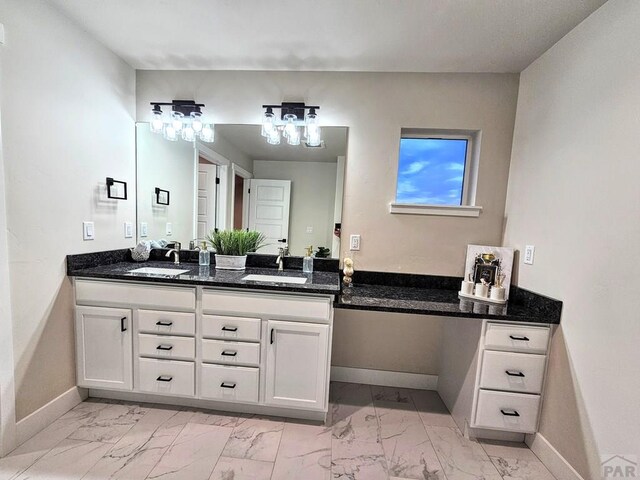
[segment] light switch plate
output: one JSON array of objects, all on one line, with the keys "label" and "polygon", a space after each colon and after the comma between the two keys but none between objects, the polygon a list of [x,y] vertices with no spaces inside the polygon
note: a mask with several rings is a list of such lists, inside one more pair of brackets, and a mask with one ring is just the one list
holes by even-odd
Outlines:
[{"label": "light switch plate", "polygon": [[171,236],[172,234],[172,223],[166,223],[166,232],[165,232],[167,236]]},{"label": "light switch plate", "polygon": [[312,234],[313,232],[313,226],[307,226],[306,229],[306,233],[308,234]]},{"label": "light switch plate", "polygon": [[531,245],[526,245],[524,251],[524,256],[523,260],[524,264],[532,265],[534,262],[534,258],[535,246]]},{"label": "light switch plate", "polygon": [[95,231],[94,222],[85,221],[84,223],[83,221],[83,240],[87,241],[88,240],[94,240],[95,238]]},{"label": "light switch plate", "polygon": [[147,237],[148,235],[148,226],[147,222],[140,222],[140,227],[139,229],[140,237]]},{"label": "light switch plate", "polygon": [[351,235],[350,238],[350,250],[353,251],[358,251],[360,250],[361,236],[359,235]]},{"label": "light switch plate", "polygon": [[127,238],[132,238],[133,236],[133,227],[132,222],[125,222],[124,225],[124,237]]}]

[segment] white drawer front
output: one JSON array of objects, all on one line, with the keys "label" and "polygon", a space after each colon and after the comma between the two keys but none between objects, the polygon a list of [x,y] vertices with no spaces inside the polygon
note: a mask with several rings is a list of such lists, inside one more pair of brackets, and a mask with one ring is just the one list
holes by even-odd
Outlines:
[{"label": "white drawer front", "polygon": [[239,367],[206,364],[202,365],[201,376],[201,394],[202,398],[214,399],[223,401],[236,402],[258,402],[259,368]]},{"label": "white drawer front", "polygon": [[147,356],[170,359],[195,360],[195,339],[191,337],[182,337],[158,335],[140,334],[138,335],[139,356]]},{"label": "white drawer front", "polygon": [[139,390],[142,392],[148,392],[158,394],[189,396],[194,396],[195,392],[195,371],[193,362],[185,362],[166,360],[139,358]]},{"label": "white drawer front", "polygon": [[273,318],[288,318],[328,322],[330,316],[331,302],[328,298],[259,294],[204,290],[202,305],[204,313],[224,313],[253,314]]},{"label": "white drawer front", "polygon": [[203,315],[202,320],[202,333],[204,337],[233,340],[254,341],[259,342],[261,335],[261,319],[213,315]]},{"label": "white drawer front", "polygon": [[75,286],[77,304],[109,306],[125,306],[129,308],[133,306],[185,310],[195,310],[195,289],[187,287],[171,287],[157,284],[151,285],[137,285],[130,283],[105,282],[86,280],[77,280]]},{"label": "white drawer front", "polygon": [[485,336],[485,348],[490,349],[529,353],[545,354],[547,352],[549,333],[549,328],[543,327],[523,326],[506,324],[488,323]]},{"label": "white drawer front", "polygon": [[148,333],[172,335],[195,335],[195,313],[184,313],[146,310],[140,310],[138,313],[138,331]]},{"label": "white drawer front", "polygon": [[529,354],[484,350],[480,382],[480,388],[530,393],[541,393],[544,376],[546,356]]},{"label": "white drawer front", "polygon": [[258,366],[260,362],[260,343],[249,343],[215,340],[205,340],[202,341],[202,361],[228,364],[247,365],[253,365]]},{"label": "white drawer front", "polygon": [[532,395],[480,390],[479,394],[474,427],[486,428],[525,433],[531,433],[536,432],[540,400],[540,395]]}]

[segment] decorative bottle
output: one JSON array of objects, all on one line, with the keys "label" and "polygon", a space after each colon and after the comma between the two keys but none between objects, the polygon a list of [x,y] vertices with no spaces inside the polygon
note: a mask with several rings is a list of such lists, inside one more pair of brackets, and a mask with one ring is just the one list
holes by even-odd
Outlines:
[{"label": "decorative bottle", "polygon": [[206,241],[204,241],[203,240],[201,249],[199,252],[199,265],[202,266],[209,266],[210,264],[210,252],[208,251]]},{"label": "decorative bottle", "polygon": [[313,247],[310,245],[306,247],[306,253],[303,259],[303,273],[312,273],[313,271],[313,262],[312,251]]}]

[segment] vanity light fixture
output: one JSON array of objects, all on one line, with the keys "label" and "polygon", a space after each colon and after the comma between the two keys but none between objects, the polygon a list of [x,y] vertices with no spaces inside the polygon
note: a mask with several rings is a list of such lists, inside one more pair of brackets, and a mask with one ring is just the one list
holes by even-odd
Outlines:
[{"label": "vanity light fixture", "polygon": [[[165,139],[172,141],[177,141],[180,137],[186,141],[193,142],[197,139],[210,143],[214,141],[214,125],[211,123],[204,123],[202,113],[202,108],[206,105],[197,103],[192,100],[174,100],[170,103],[164,102],[151,102],[152,106],[150,128],[153,133],[162,133]],[[165,116],[162,110],[162,106],[171,106],[171,115]]]},{"label": "vanity light fixture", "polygon": [[[317,111],[320,107],[318,106],[308,106],[301,102],[284,102],[280,105],[263,105],[262,126],[261,133],[266,139],[267,143],[277,145],[281,143],[281,136],[285,139],[289,145],[300,145],[302,136],[304,141],[307,146],[316,147],[321,145],[321,130],[318,122]],[[278,119],[273,109],[280,109],[281,114]]]}]

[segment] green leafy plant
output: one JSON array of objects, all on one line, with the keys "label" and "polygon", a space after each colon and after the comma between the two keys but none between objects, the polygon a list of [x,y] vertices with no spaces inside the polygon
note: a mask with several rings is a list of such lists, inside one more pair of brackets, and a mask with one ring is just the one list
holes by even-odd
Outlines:
[{"label": "green leafy plant", "polygon": [[315,253],[315,257],[318,258],[325,258],[329,257],[330,253],[330,249],[325,247],[318,247],[317,251]]},{"label": "green leafy plant", "polygon": [[207,237],[207,240],[218,255],[244,256],[248,253],[257,251],[260,248],[265,245],[266,238],[263,233],[256,231],[234,230],[224,230],[216,232],[212,230]]}]

